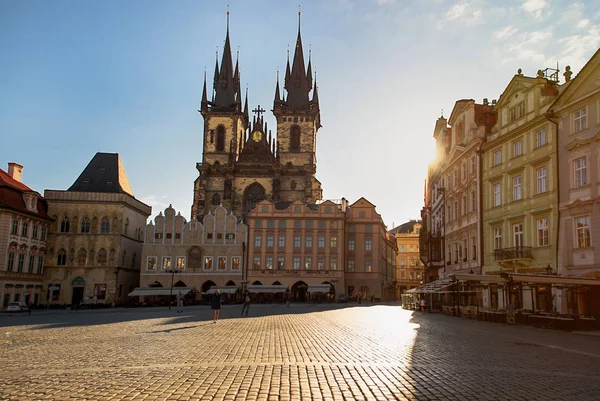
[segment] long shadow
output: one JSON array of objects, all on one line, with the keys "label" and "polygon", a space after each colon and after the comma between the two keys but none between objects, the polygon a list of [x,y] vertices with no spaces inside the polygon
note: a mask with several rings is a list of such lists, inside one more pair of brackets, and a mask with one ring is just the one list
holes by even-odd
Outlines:
[{"label": "long shadow", "polygon": [[437,314],[414,312],[412,322],[420,325],[411,351],[407,374],[408,389],[417,400],[471,399],[478,400],[519,400],[542,399],[597,400],[600,389],[599,355],[594,354],[597,347],[592,339],[584,341],[587,353],[574,348],[573,341],[586,340],[583,335],[557,332],[549,333],[525,327],[479,321]]},{"label": "long shadow", "polygon": [[[26,314],[0,314],[0,327],[9,327],[30,326],[27,330],[41,330],[65,327],[92,326],[153,319],[168,319],[157,324],[168,325],[212,320],[212,312],[209,305],[184,306],[184,312],[179,315],[174,307],[170,310],[166,307],[116,308],[112,309],[67,311],[66,310],[50,311],[43,310],[35,311],[30,315]],[[378,304],[361,304],[351,303],[341,304],[333,303],[331,304],[292,304],[288,307],[284,304],[251,304],[248,317],[257,317],[278,315],[311,313],[350,307],[370,307]],[[219,319],[231,319],[240,317],[242,305],[224,305],[221,310]]]}]

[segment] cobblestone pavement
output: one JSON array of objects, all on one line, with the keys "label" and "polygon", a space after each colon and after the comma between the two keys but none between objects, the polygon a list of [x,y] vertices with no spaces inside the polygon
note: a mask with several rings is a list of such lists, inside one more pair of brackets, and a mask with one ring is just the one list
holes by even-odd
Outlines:
[{"label": "cobblestone pavement", "polygon": [[598,400],[600,396],[600,337],[596,336],[474,321],[441,315],[410,312],[393,305],[359,306],[294,305],[290,307],[253,305],[250,318],[239,318],[240,306],[225,306],[218,324],[212,324],[208,307],[189,307],[181,314],[161,308],[68,312],[35,312],[31,315],[0,315],[0,399],[175,400],[566,400]]}]

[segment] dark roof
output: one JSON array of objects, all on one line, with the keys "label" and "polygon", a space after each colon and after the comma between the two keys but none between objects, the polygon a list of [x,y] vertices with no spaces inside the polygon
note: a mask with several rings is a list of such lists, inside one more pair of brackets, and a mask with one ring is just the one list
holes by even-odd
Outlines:
[{"label": "dark roof", "polygon": [[284,210],[288,208],[291,204],[293,202],[289,202],[279,201],[280,202],[275,202],[275,209],[278,210]]},{"label": "dark roof", "polygon": [[[32,215],[44,219],[51,220],[47,212],[47,202],[41,195],[24,184],[13,179],[7,172],[0,168],[0,208],[5,208],[26,214]],[[28,209],[24,198],[28,196],[35,196],[36,202],[36,211]]]},{"label": "dark roof", "polygon": [[388,231],[392,234],[401,233],[402,233],[406,234],[411,233],[414,231],[414,225],[418,223],[419,224],[421,224],[421,220],[410,220],[410,221],[396,227]]},{"label": "dark roof", "polygon": [[98,152],[92,159],[84,170],[73,184],[67,191],[80,192],[122,193],[125,193],[134,196],[133,192],[131,188],[124,168],[122,162],[118,153],[104,153]]}]

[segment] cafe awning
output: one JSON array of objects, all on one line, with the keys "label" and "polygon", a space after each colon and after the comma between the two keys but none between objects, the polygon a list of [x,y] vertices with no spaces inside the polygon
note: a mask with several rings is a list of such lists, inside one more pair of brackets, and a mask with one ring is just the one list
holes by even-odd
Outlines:
[{"label": "cafe awning", "polygon": [[191,291],[191,288],[183,287],[173,287],[171,292],[171,288],[159,287],[161,288],[137,288],[127,295],[130,296],[162,296],[177,295],[180,291],[184,295]]},{"label": "cafe awning", "polygon": [[504,284],[507,280],[501,276],[493,275],[465,274],[455,274],[450,277],[453,279],[459,281],[472,281],[490,283],[495,283]]},{"label": "cafe awning", "polygon": [[439,279],[435,281],[421,285],[421,286],[410,289],[405,293],[418,294],[435,293],[439,293],[446,288],[454,284],[454,280],[450,278],[446,278],[442,279]]},{"label": "cafe awning", "polygon": [[219,290],[221,294],[234,294],[237,292],[238,288],[237,286],[211,286],[209,290],[208,289],[207,294],[211,294],[211,295],[215,293],[217,289]]},{"label": "cafe awning", "polygon": [[278,293],[287,291],[288,287],[287,285],[249,285],[248,287],[248,291],[255,293]]},{"label": "cafe awning", "polygon": [[600,279],[577,277],[568,277],[552,275],[538,275],[515,273],[503,273],[515,282],[521,282],[543,284],[570,285],[581,285],[600,286]]},{"label": "cafe awning", "polygon": [[318,293],[329,293],[331,289],[331,284],[308,284],[307,292]]}]

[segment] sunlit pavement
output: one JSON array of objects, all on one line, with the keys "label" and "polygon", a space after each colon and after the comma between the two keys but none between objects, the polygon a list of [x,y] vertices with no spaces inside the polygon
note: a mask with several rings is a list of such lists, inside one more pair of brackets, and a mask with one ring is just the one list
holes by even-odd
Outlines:
[{"label": "sunlit pavement", "polygon": [[211,323],[209,307],[191,307],[180,313],[165,308],[43,313],[10,316],[0,314],[0,399],[177,400],[389,400],[598,400],[600,396],[600,337],[596,336],[474,321],[435,314],[412,313],[393,305],[363,305],[341,306],[311,305],[290,307],[253,305],[248,318],[239,318],[241,306],[225,306],[218,324]]}]

